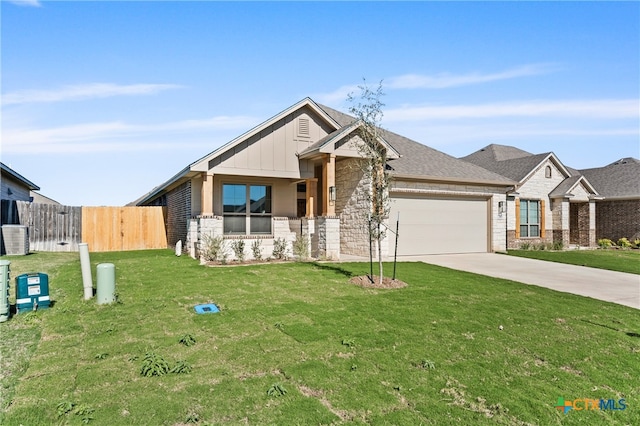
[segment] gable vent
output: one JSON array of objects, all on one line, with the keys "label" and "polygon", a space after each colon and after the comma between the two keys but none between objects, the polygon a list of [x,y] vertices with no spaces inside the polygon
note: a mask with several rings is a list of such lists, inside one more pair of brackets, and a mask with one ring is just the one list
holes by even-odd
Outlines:
[{"label": "gable vent", "polygon": [[309,119],[307,118],[299,118],[298,121],[298,135],[304,137],[309,137],[310,133],[310,126]]}]

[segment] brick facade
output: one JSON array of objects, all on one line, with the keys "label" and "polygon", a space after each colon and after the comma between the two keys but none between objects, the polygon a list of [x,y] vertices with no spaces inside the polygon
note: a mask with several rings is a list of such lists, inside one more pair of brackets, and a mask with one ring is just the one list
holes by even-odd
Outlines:
[{"label": "brick facade", "polygon": [[167,241],[169,247],[173,247],[180,240],[186,243],[189,224],[189,220],[191,216],[191,182],[189,181],[166,193],[166,199],[167,215],[166,219]]},{"label": "brick facade", "polygon": [[610,201],[604,200],[596,203],[596,214],[598,219],[596,222],[596,239],[607,238],[616,241],[621,238],[625,237],[632,241],[637,238],[640,238],[640,199],[634,200],[616,200]]}]

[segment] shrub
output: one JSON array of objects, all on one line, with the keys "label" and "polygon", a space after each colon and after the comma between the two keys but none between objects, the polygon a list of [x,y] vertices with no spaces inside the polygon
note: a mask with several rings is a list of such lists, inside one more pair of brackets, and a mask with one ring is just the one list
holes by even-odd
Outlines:
[{"label": "shrub", "polygon": [[633,243],[633,246],[636,248],[640,248],[640,239],[635,239]]},{"label": "shrub", "polygon": [[155,353],[151,352],[145,355],[144,359],[143,364],[140,371],[141,375],[146,377],[155,376],[161,376],[168,373],[170,369],[169,365],[163,357]]},{"label": "shrub", "polygon": [[243,262],[245,258],[245,252],[244,254],[245,245],[245,241],[240,239],[236,240],[231,243],[231,247],[237,260],[240,262]]},{"label": "shrub", "polygon": [[618,246],[619,246],[622,248],[631,248],[632,246],[631,242],[626,238],[624,237],[622,238],[620,238],[617,242]]},{"label": "shrub", "polygon": [[218,236],[214,237],[207,235],[203,235],[201,243],[201,255],[205,261],[217,261],[226,262],[226,259],[228,256],[227,246],[225,241],[222,236]]},{"label": "shrub", "polygon": [[275,239],[274,243],[273,252],[273,257],[276,259],[286,259],[287,255],[287,244],[285,239],[283,238],[277,238],[279,239]]},{"label": "shrub", "polygon": [[258,239],[256,239],[251,245],[252,254],[254,259],[260,261],[258,260],[262,260],[262,249],[261,245],[262,241]]},{"label": "shrub", "polygon": [[598,240],[597,243],[600,248],[609,248],[615,245],[612,240],[604,238]]},{"label": "shrub", "polygon": [[564,249],[564,245],[562,241],[557,241],[552,244],[552,250],[558,251],[562,251]]},{"label": "shrub", "polygon": [[548,248],[546,243],[540,243],[534,247],[536,248],[534,249],[541,251],[543,251],[547,249]]},{"label": "shrub", "polygon": [[520,249],[523,250],[530,250],[532,248],[531,243],[527,242],[522,242],[520,245]]},{"label": "shrub", "polygon": [[309,258],[309,240],[308,235],[302,234],[297,236],[292,245],[292,250],[294,255],[300,260],[305,260]]}]

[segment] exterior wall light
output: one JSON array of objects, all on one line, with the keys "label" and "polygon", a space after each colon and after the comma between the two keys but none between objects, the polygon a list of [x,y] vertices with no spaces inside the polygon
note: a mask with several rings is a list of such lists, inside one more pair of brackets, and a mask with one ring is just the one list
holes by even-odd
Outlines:
[{"label": "exterior wall light", "polygon": [[334,186],[330,186],[329,189],[329,200],[331,203],[335,203],[336,199],[336,187]]},{"label": "exterior wall light", "polygon": [[498,206],[498,212],[501,216],[504,213],[505,209],[505,202],[503,201],[499,201]]}]

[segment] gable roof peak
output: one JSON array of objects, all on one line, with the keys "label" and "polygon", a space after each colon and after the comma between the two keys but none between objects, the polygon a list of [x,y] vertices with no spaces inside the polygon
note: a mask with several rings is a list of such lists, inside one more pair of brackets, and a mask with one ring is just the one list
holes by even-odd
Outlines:
[{"label": "gable roof peak", "polygon": [[534,155],[534,154],[528,152],[513,146],[496,144],[491,144],[486,147],[481,149],[480,151],[489,151],[495,161],[502,161],[526,157]]}]

